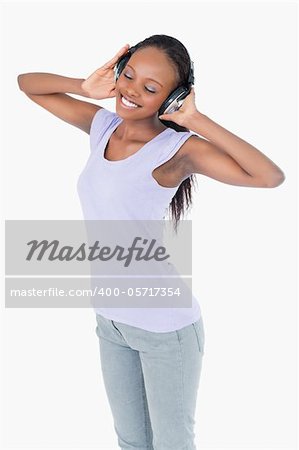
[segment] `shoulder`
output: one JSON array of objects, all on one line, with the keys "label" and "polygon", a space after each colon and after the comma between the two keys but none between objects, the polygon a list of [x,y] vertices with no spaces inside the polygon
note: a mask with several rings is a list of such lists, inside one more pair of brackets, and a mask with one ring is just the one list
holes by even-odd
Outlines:
[{"label": "shoulder", "polygon": [[185,141],[182,145],[180,151],[181,155],[183,156],[191,162],[194,161],[194,157],[198,158],[198,156],[204,153],[208,149],[211,144],[209,141],[194,134],[190,132]]},{"label": "shoulder", "polygon": [[204,148],[208,140],[203,139],[191,132],[185,132],[173,130],[172,129],[173,133],[168,137],[173,140],[173,142],[178,145],[179,149],[176,156],[184,158],[184,160],[192,162],[194,156],[195,150],[198,155],[198,151]]},{"label": "shoulder", "polygon": [[208,141],[194,134],[188,132],[189,136],[187,134],[185,142],[183,143],[181,147],[181,151],[182,155],[192,158],[192,154],[193,154],[195,149],[199,150],[204,148],[207,142]]},{"label": "shoulder", "polygon": [[93,119],[95,119],[99,117],[110,116],[114,116],[117,114],[103,107],[99,107],[96,111],[93,117]]},{"label": "shoulder", "polygon": [[115,121],[119,120],[119,116],[115,113],[103,107],[102,107],[97,110],[92,119],[90,129],[90,135],[97,133],[99,129],[104,129],[110,126],[114,126]]},{"label": "shoulder", "polygon": [[181,135],[179,149],[176,154],[174,159],[176,163],[180,166],[184,168],[184,176],[189,176],[193,173],[199,173],[198,168],[198,161],[200,161],[204,158],[202,156],[207,148],[207,143],[208,141],[191,132],[175,132],[176,136]]}]

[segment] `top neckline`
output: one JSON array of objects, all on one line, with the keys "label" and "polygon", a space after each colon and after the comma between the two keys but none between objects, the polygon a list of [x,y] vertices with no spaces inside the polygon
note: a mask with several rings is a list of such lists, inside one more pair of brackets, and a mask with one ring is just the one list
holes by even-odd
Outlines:
[{"label": "top neckline", "polygon": [[125,164],[130,162],[144,151],[147,147],[150,144],[161,136],[166,132],[170,130],[175,131],[173,129],[169,127],[165,129],[143,145],[141,148],[131,155],[125,158],[118,160],[109,160],[105,158],[105,153],[106,147],[110,139],[112,134],[123,120],[122,118],[118,117],[116,123],[112,126],[107,135],[105,140],[103,140],[103,144],[101,154],[101,159],[107,164]]}]

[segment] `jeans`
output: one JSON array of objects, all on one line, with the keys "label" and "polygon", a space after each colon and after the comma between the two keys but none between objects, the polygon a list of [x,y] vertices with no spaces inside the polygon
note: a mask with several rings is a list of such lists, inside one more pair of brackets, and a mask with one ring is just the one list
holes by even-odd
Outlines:
[{"label": "jeans", "polygon": [[194,430],[196,403],[204,349],[205,337],[202,317],[197,321],[181,329],[169,332],[152,332],[108,319],[96,313],[97,326],[96,331],[99,340],[101,367],[104,384],[113,419],[119,446],[122,450],[196,450]]}]

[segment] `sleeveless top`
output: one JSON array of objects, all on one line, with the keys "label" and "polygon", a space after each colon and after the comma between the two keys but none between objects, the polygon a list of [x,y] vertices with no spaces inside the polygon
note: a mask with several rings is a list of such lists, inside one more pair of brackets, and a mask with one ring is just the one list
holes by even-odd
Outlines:
[{"label": "sleeveless top", "polygon": [[[179,187],[163,187],[156,181],[152,175],[153,170],[173,157],[184,143],[194,133],[188,132],[178,132],[171,128],[167,128],[144,145],[132,155],[122,160],[110,161],[105,158],[104,153],[108,142],[113,132],[123,120],[117,113],[101,108],[95,114],[92,121],[90,131],[90,153],[86,164],[78,179],[77,188],[85,221],[86,220],[155,220],[160,221],[164,219],[168,206]],[[104,308],[94,307],[95,312],[109,319],[153,332],[166,332],[178,330],[198,320],[202,316],[199,304],[192,293],[192,307],[168,308]]]}]

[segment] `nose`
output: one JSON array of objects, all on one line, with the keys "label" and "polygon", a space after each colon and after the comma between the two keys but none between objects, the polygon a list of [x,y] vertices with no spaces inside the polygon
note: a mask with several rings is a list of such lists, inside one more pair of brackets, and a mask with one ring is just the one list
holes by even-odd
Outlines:
[{"label": "nose", "polygon": [[124,90],[125,94],[126,94],[133,99],[136,99],[136,102],[140,96],[138,92],[139,91],[135,89],[131,82],[129,85],[128,83],[124,86]]},{"label": "nose", "polygon": [[140,96],[137,93],[136,95],[136,91],[131,88],[126,88],[125,91],[125,95],[126,95],[133,100],[136,100],[136,103],[138,103],[138,100]]}]

